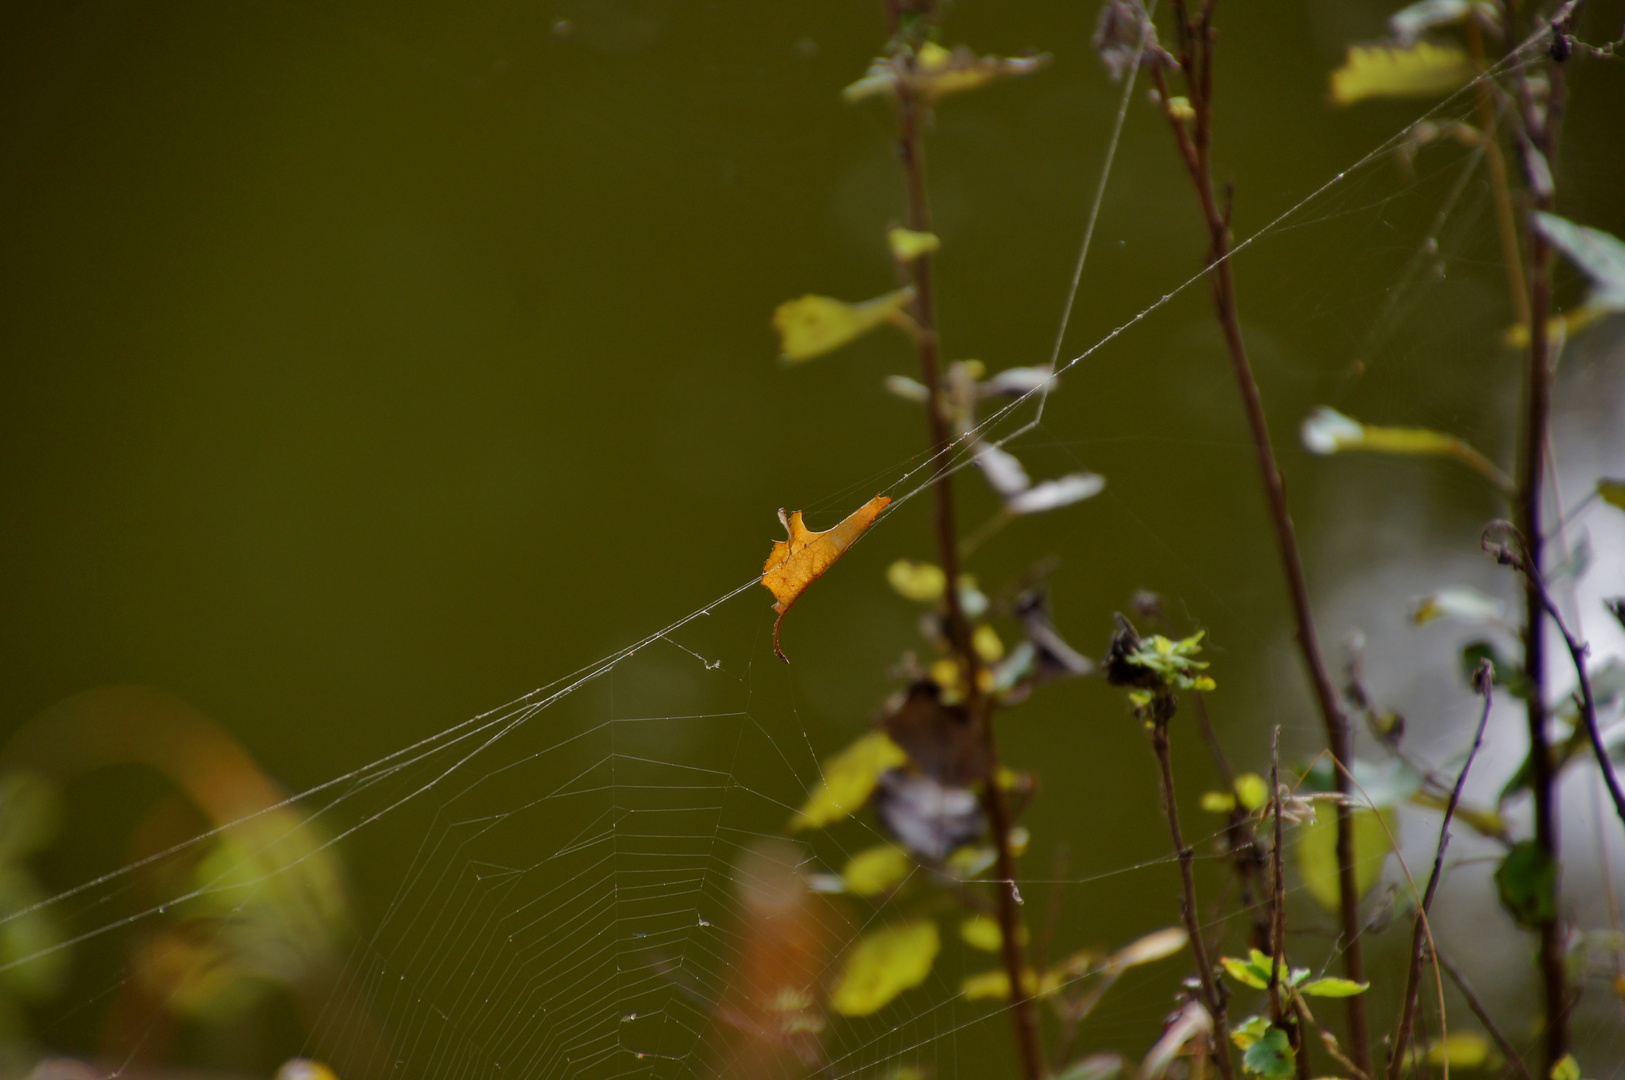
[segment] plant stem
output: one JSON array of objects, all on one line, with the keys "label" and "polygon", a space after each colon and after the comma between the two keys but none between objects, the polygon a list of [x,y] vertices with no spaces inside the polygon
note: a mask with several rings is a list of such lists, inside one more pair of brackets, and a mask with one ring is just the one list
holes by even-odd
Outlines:
[{"label": "plant stem", "polygon": [[[1530,686],[1526,716],[1532,766],[1532,792],[1535,815],[1535,841],[1552,865],[1558,866],[1559,842],[1554,770],[1548,741],[1547,678],[1543,632],[1545,612],[1539,582],[1543,575],[1543,483],[1550,408],[1550,364],[1548,326],[1551,303],[1551,248],[1530,214],[1526,222],[1529,345],[1526,357],[1515,520],[1524,538],[1525,577],[1524,670]],[[1518,86],[1522,127],[1520,147],[1531,208],[1550,212],[1554,200],[1550,164],[1562,115],[1565,74],[1561,63],[1548,63],[1549,93],[1542,104],[1528,78],[1520,78]],[[1548,1072],[1567,1053],[1569,995],[1560,922],[1555,916],[1540,927],[1540,964],[1544,986],[1545,1051],[1543,1072]],[[1516,40],[1515,6],[1508,0],[1501,7],[1509,36]],[[1553,910],[1560,910],[1554,894]]]},{"label": "plant stem", "polygon": [[[976,680],[982,665],[973,647],[972,631],[959,599],[960,560],[952,473],[946,470],[953,436],[943,406],[940,347],[935,325],[931,257],[924,253],[906,264],[914,289],[913,313],[921,375],[929,393],[926,408],[929,441],[937,470],[934,480],[934,525],[939,557],[946,579],[946,632],[959,663],[966,690],[966,706],[981,732],[986,766],[982,798],[996,855],[996,880],[992,882],[1001,934],[1001,953],[1010,988],[1011,1017],[1026,1080],[1041,1080],[1047,1073],[1036,1009],[1027,987],[1021,899],[1015,882],[1015,859],[1010,847],[1011,813],[998,777],[999,764],[990,703]],[[905,178],[908,229],[930,233],[931,217],[925,175],[922,134],[930,109],[913,90],[914,56],[912,48],[902,48],[894,60],[900,69],[896,105],[899,124],[897,147]]]},{"label": "plant stem", "polygon": [[[1211,22],[1213,0],[1203,4],[1199,19],[1192,23],[1185,0],[1173,0],[1180,49],[1179,60],[1194,117],[1188,124],[1166,106],[1171,99],[1161,68],[1152,71],[1181,155],[1199,199],[1209,235],[1207,263],[1214,304],[1245,411],[1291,602],[1298,644],[1326,731],[1328,747],[1341,769],[1333,769],[1337,791],[1346,797],[1352,791],[1346,769],[1352,765],[1352,735],[1319,646],[1309,601],[1306,582],[1281,473],[1277,465],[1258,386],[1249,362],[1237,312],[1235,289],[1229,259],[1229,212],[1221,210],[1213,188],[1210,165],[1213,30]],[[1364,982],[1355,866],[1352,810],[1344,801],[1337,806],[1337,857],[1339,876],[1341,935],[1345,974],[1351,980]],[[1346,999],[1350,1055],[1363,1072],[1371,1071],[1364,997],[1356,994]]]},{"label": "plant stem", "polygon": [[1203,1000],[1214,1024],[1213,1055],[1220,1074],[1225,1080],[1233,1080],[1225,993],[1211,965],[1198,916],[1199,909],[1193,871],[1194,854],[1183,838],[1176,802],[1168,728],[1176,706],[1171,694],[1159,693],[1150,706],[1150,736],[1153,750],[1159,766],[1159,779],[1162,805],[1180,870],[1182,889],[1181,912],[1197,968]]},{"label": "plant stem", "polygon": [[[1238,803],[1229,811],[1226,829],[1227,854],[1234,867],[1240,887],[1241,908],[1252,916],[1251,944],[1260,950],[1273,953],[1273,899],[1273,890],[1266,880],[1267,857],[1253,829],[1249,811]],[[1236,788],[1234,771],[1218,739],[1208,714],[1203,693],[1196,691],[1191,694],[1195,704],[1199,726],[1225,790],[1234,796]]]},{"label": "plant stem", "polygon": [[1474,681],[1483,698],[1483,706],[1472,745],[1451,790],[1440,827],[1432,869],[1414,921],[1402,1007],[1389,1048],[1388,1069],[1390,1080],[1400,1080],[1406,1059],[1422,973],[1424,942],[1431,942],[1428,916],[1442,873],[1444,856],[1450,837],[1450,826],[1469,770],[1481,746],[1493,699],[1489,661],[1483,661]]},{"label": "plant stem", "polygon": [[1469,1008],[1484,1026],[1506,1059],[1522,1080],[1533,1080],[1517,1049],[1501,1030],[1461,971],[1436,945],[1433,951],[1434,957],[1461,993]]}]

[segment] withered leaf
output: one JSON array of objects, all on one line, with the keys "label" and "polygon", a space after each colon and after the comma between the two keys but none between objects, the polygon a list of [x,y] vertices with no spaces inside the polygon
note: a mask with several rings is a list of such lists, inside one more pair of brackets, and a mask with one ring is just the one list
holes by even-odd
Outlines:
[{"label": "withered leaf", "polygon": [[893,770],[881,776],[876,807],[877,816],[888,831],[909,849],[928,859],[941,861],[951,852],[983,834],[984,820],[976,793],[966,788],[946,786],[928,776]]},{"label": "withered leaf", "polygon": [[824,574],[873,523],[891,501],[888,496],[878,495],[833,528],[823,532],[814,532],[804,525],[800,510],[789,514],[780,508],[779,517],[787,530],[788,540],[776,541],[765,564],[761,582],[777,597],[773,608],[779,617],[774,624],[774,650],[781,660],[789,662],[780,646],[779,633],[784,615],[810,584]]},{"label": "withered leaf", "polygon": [[985,748],[972,715],[964,706],[944,704],[938,683],[924,678],[910,686],[902,703],[885,718],[885,728],[892,741],[903,749],[922,772],[945,785],[961,787],[984,778],[986,771]]}]

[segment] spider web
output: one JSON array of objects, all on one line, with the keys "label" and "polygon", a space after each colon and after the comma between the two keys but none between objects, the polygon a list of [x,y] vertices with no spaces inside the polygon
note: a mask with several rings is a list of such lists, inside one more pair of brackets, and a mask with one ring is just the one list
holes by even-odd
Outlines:
[{"label": "spider web", "polygon": [[[813,745],[792,689],[763,675],[763,597],[754,578],[635,643],[526,695],[265,810],[50,898],[5,921],[43,911],[71,930],[62,949],[160,923],[171,910],[212,903],[212,926],[229,938],[237,921],[267,909],[280,932],[310,927],[333,948],[308,958],[293,935],[276,941],[316,989],[301,1002],[308,1055],[328,1061],[341,1077],[673,1077],[714,1075],[749,1036],[721,1012],[763,945],[740,870],[765,849],[804,871],[837,871],[849,856],[886,838],[865,815],[775,848],[834,745]],[[1351,361],[1367,369],[1404,362],[1389,348],[1444,288],[1439,251],[1482,259],[1484,196],[1470,192],[1478,156],[1427,151],[1398,183],[1393,158],[1412,128],[1409,124],[1237,243],[1234,258],[1243,264],[1274,239],[1352,217],[1382,225],[1386,242],[1301,270],[1292,283],[1308,319],[1360,333]],[[1007,1068],[1004,1007],[961,997],[961,978],[997,964],[954,938],[957,908],[846,898],[818,906],[809,920],[829,979],[861,936],[929,914],[945,927],[943,954],[925,981],[874,1016],[834,1019],[823,1035],[819,1076],[882,1076],[915,1067],[932,1076],[976,1075]],[[1036,928],[1049,902],[1069,911],[1170,896],[1170,856],[1155,847],[1109,867],[1055,872],[1032,860],[1018,883]],[[1048,409],[1048,385],[984,416],[975,433],[983,441],[1080,460],[1089,444]],[[1079,1046],[1153,1037],[1171,1002],[1167,973],[1129,976]],[[837,511],[878,483],[901,506],[927,490],[936,463],[921,455],[846,485],[810,510]],[[1110,358],[1113,347],[1203,280],[1193,273],[1169,275],[1168,289],[1061,366],[1058,375]],[[381,901],[372,917],[324,914],[317,877],[340,852],[353,877]],[[1432,118],[1469,118],[1469,90],[1428,111]],[[1269,646],[1283,688],[1296,678],[1289,650]],[[223,837],[237,845],[198,875],[197,861]],[[957,472],[974,463],[969,439],[958,442],[947,467]],[[1315,741],[1312,721],[1286,719],[1286,737]],[[1216,835],[1191,822],[1192,839],[1207,861]],[[1174,922],[1171,905],[1161,903],[1144,930]],[[1046,761],[1046,779],[1065,784],[1066,763]],[[776,1059],[758,1075],[793,1075],[795,1066]],[[110,999],[134,976],[123,972],[106,985]],[[346,923],[343,933],[322,931],[323,919]],[[1405,395],[1414,387],[1399,376],[1391,393]]]}]

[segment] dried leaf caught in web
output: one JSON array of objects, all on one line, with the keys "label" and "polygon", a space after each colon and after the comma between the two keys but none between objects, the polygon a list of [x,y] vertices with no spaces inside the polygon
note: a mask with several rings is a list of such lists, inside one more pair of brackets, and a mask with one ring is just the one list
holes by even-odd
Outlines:
[{"label": "dried leaf caught in web", "polygon": [[1009,453],[991,444],[983,444],[977,447],[975,460],[992,488],[1007,500],[1026,492],[1032,485],[1031,479],[1019,460]]},{"label": "dried leaf caught in web", "polygon": [[847,955],[843,972],[830,997],[831,1008],[845,1016],[865,1016],[875,1013],[902,992],[922,983],[929,974],[940,947],[940,940],[935,923],[926,918],[900,926],[882,929],[863,937]]},{"label": "dried leaf caught in web", "polygon": [[867,802],[883,773],[907,763],[907,754],[883,732],[874,731],[860,738],[822,765],[823,778],[791,821],[791,828],[797,830],[823,827],[850,816]]},{"label": "dried leaf caught in web", "polygon": [[981,835],[985,826],[976,794],[969,789],[946,786],[929,777],[894,770],[881,776],[876,811],[881,822],[891,834],[911,850],[928,859],[941,860],[951,852]]},{"label": "dried leaf caught in web", "polygon": [[1048,365],[1026,367],[1018,367],[1006,369],[981,382],[977,389],[980,397],[1005,396],[1019,396],[1037,389],[1056,378]]},{"label": "dried leaf caught in web", "polygon": [[1112,80],[1118,83],[1135,63],[1171,63],[1172,59],[1158,44],[1156,30],[1140,0],[1107,0],[1098,16],[1093,45]]},{"label": "dried leaf caught in web", "polygon": [[905,309],[915,296],[912,287],[906,287],[872,300],[860,303],[850,303],[833,298],[811,294],[780,304],[773,314],[773,324],[781,339],[781,359],[787,362],[805,361],[825,354],[867,333],[888,321],[902,322],[907,319]]},{"label": "dried leaf caught in web", "polygon": [[982,778],[986,771],[985,748],[971,713],[963,705],[950,705],[943,702],[941,689],[936,682],[926,678],[911,685],[902,703],[885,718],[885,728],[891,740],[903,749],[922,772],[948,787],[963,787]]},{"label": "dried leaf caught in web", "polygon": [[1344,65],[1331,74],[1331,94],[1334,104],[1345,105],[1373,97],[1426,97],[1446,94],[1468,83],[1475,72],[1466,51],[1455,45],[1419,41],[1407,48],[1389,45],[1349,46]]},{"label": "dried leaf caught in web", "polygon": [[779,633],[784,615],[809,585],[823,575],[872,524],[891,501],[890,497],[878,495],[833,528],[823,532],[814,532],[804,525],[800,510],[789,514],[780,508],[779,517],[787,530],[788,540],[776,541],[765,564],[761,582],[777,597],[773,608],[779,615],[774,627],[774,649],[780,660],[789,661],[780,647]]},{"label": "dried leaf caught in web", "polygon": [[905,76],[898,63],[887,59],[876,59],[863,77],[842,90],[846,101],[855,102],[874,96],[895,94],[898,83],[906,77],[915,94],[929,103],[947,94],[972,89],[998,79],[1029,74],[1040,69],[1049,62],[1048,54],[1025,57],[1000,58],[993,56],[978,57],[973,51],[962,45],[950,50],[929,41],[920,47],[916,55],[913,74]]},{"label": "dried leaf caught in web", "polygon": [[1041,482],[1026,491],[1007,500],[1006,507],[1010,512],[1018,515],[1037,513],[1059,508],[1093,497],[1104,489],[1105,481],[1103,477],[1090,473],[1069,475]]}]

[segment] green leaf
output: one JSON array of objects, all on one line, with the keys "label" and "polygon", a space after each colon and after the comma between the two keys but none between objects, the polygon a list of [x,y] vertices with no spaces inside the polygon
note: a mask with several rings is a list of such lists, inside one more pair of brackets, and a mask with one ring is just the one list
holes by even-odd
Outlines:
[{"label": "green leaf", "polygon": [[946,591],[946,576],[940,567],[927,563],[915,563],[905,559],[898,559],[887,568],[887,581],[894,591],[906,599],[919,603],[932,603],[942,598]]},{"label": "green leaf", "polygon": [[1236,799],[1248,811],[1255,812],[1262,808],[1269,800],[1269,791],[1267,782],[1256,773],[1245,773],[1236,777],[1234,785]]},{"label": "green leaf", "polygon": [[866,1016],[878,1011],[899,994],[922,983],[929,974],[940,947],[936,924],[927,918],[897,927],[883,929],[863,937],[847,955],[842,975],[831,993],[830,1004],[835,1011],[845,1016]]},{"label": "green leaf", "polygon": [[1287,1080],[1294,1075],[1295,1055],[1286,1031],[1272,1026],[1264,1035],[1245,1050],[1243,1057],[1243,1066],[1249,1073],[1272,1080]]},{"label": "green leaf", "polygon": [[1521,667],[1506,657],[1489,641],[1477,640],[1464,647],[1461,656],[1461,667],[1464,677],[1470,686],[1481,660],[1489,660],[1492,667],[1492,683],[1518,698],[1527,699],[1530,690],[1529,683]]},{"label": "green leaf", "polygon": [[1538,928],[1553,921],[1556,915],[1555,898],[1557,867],[1547,852],[1533,840],[1523,840],[1512,846],[1495,872],[1495,879],[1502,904],[1519,924],[1528,928]]},{"label": "green leaf", "polygon": [[1254,1016],[1231,1029],[1231,1039],[1239,1049],[1246,1050],[1261,1039],[1267,1032],[1269,1028],[1269,1021],[1263,1016]]},{"label": "green leaf", "polygon": [[1580,1080],[1580,1066],[1571,1052],[1566,1055],[1554,1064],[1550,1071],[1550,1080]]},{"label": "green leaf", "polygon": [[1408,47],[1377,46],[1349,46],[1343,66],[1331,74],[1331,94],[1334,104],[1345,105],[1371,97],[1415,97],[1442,96],[1466,84],[1475,72],[1467,53],[1457,45],[1419,41]]},{"label": "green leaf", "polygon": [[[1340,890],[1336,852],[1337,824],[1335,814],[1329,811],[1304,827],[1297,850],[1297,863],[1304,885],[1317,902],[1328,912],[1340,909]],[[1353,811],[1354,833],[1354,861],[1357,893],[1362,896],[1379,880],[1386,857],[1390,849],[1389,832],[1397,838],[1399,825],[1394,809],[1386,807],[1378,811],[1362,808]]]},{"label": "green leaf", "polygon": [[1597,481],[1596,488],[1598,496],[1611,505],[1625,511],[1625,480],[1608,478],[1602,478]]},{"label": "green leaf", "polygon": [[842,872],[842,877],[849,891],[859,896],[872,896],[888,891],[903,882],[912,872],[914,865],[907,853],[901,848],[892,844],[882,844],[857,853],[846,864]]},{"label": "green leaf", "polygon": [[1446,1065],[1453,1069],[1471,1070],[1498,1063],[1498,1055],[1493,1054],[1490,1045],[1483,1035],[1472,1032],[1452,1032],[1445,1040],[1434,1039],[1424,1048],[1415,1048],[1409,1056],[1410,1065],[1414,1068],[1424,1063],[1436,1068]]},{"label": "green leaf", "polygon": [[1268,974],[1260,975],[1249,962],[1229,957],[1222,957],[1220,961],[1225,971],[1235,980],[1243,985],[1256,989],[1266,989],[1268,985]]},{"label": "green leaf", "polygon": [[909,758],[884,732],[876,731],[861,737],[823,765],[823,778],[791,821],[791,829],[820,828],[845,818],[862,807],[872,793],[882,773],[905,764]]},{"label": "green leaf", "polygon": [[1354,996],[1365,992],[1371,984],[1333,977],[1319,979],[1305,984],[1299,988],[1300,992],[1309,996],[1337,998]]}]

